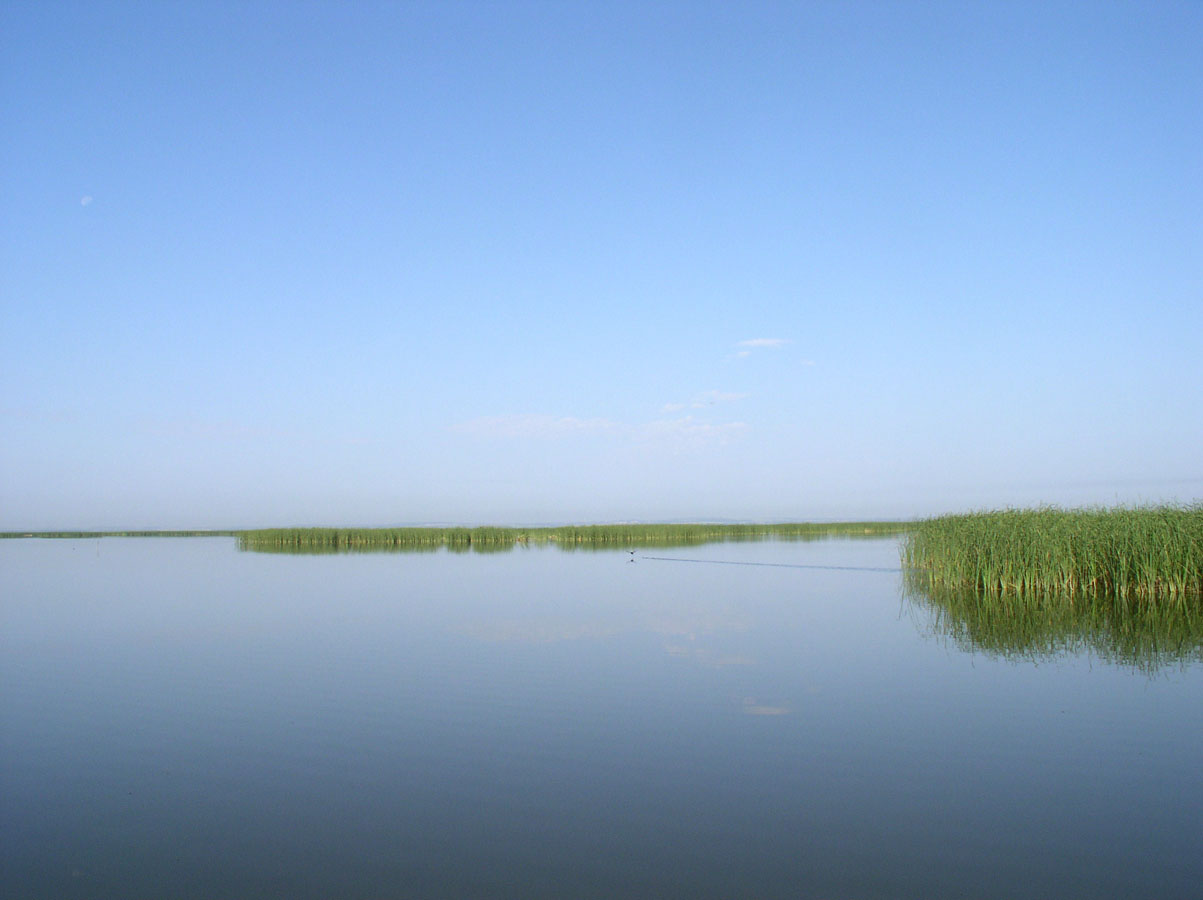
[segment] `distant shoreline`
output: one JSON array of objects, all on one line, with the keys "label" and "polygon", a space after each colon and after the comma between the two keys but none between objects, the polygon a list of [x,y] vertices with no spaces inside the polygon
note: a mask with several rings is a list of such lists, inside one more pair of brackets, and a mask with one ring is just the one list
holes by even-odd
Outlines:
[{"label": "distant shoreline", "polygon": [[0,538],[89,539],[111,537],[234,537],[240,550],[264,553],[321,554],[440,551],[494,553],[530,546],[604,550],[673,547],[735,541],[903,538],[902,563],[911,581],[925,592],[966,592],[1012,611],[1072,604],[1074,596],[1099,593],[1150,604],[1203,594],[1203,503],[1186,506],[1063,510],[1050,507],[949,515],[914,521],[635,524],[573,525],[533,527],[412,527],[334,528],[306,527],[227,530],[38,531],[0,532]]},{"label": "distant shoreline", "polygon": [[719,523],[711,522],[642,524],[637,523],[542,526],[417,526],[395,527],[301,527],[246,529],[82,530],[0,531],[0,539],[40,538],[49,539],[84,539],[112,537],[232,537],[259,544],[392,545],[450,543],[639,541],[677,536],[791,536],[805,534],[901,534],[914,523],[895,521],[854,522]]}]

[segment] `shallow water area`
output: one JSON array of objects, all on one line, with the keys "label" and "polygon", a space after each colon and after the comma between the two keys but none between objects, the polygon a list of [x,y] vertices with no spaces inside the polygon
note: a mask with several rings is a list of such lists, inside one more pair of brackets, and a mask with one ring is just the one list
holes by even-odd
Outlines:
[{"label": "shallow water area", "polygon": [[518,547],[507,552],[292,555],[238,552],[232,538],[7,540],[0,542],[0,889],[4,897],[981,897],[1196,897],[1203,873],[1198,834],[1203,815],[1203,665],[1194,645],[1142,669],[1081,647],[1055,655],[1009,655],[948,632],[930,610],[905,599],[896,539],[734,542],[627,552]]}]

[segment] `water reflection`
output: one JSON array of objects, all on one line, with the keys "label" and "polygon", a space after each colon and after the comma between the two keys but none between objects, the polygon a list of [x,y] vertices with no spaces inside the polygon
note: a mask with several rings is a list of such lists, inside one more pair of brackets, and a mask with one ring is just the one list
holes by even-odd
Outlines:
[{"label": "water reflection", "polygon": [[185,885],[195,897],[375,897],[501,897],[632,897],[965,897],[1087,897],[1196,898],[1203,873],[1196,834],[1203,784],[1197,776],[1203,688],[1198,662],[1182,677],[1150,679],[1129,667],[1095,665],[1094,640],[1157,649],[1128,653],[1144,661],[1200,658],[1199,629],[1151,629],[1141,638],[1102,618],[1016,636],[944,598],[915,598],[930,631],[1011,659],[1088,646],[1081,658],[1039,667],[939,651],[899,615],[895,541],[730,543],[715,552],[664,553],[723,565],[627,561],[627,554],[538,552],[284,557],[234,552],[232,539],[116,540],[102,543],[0,540],[0,896],[15,898],[163,897]]},{"label": "water reflection", "polygon": [[503,552],[513,550],[513,545],[494,546],[478,545],[465,545],[447,546],[436,544],[416,544],[399,547],[380,545],[335,545],[313,544],[301,546],[287,545],[254,544],[239,536],[237,543],[238,550],[245,553],[318,556],[357,554],[402,553],[413,554],[432,554],[444,550],[452,552],[467,552],[471,549],[480,553]]},{"label": "water reflection", "polygon": [[757,702],[757,699],[753,697],[746,697],[743,702],[743,712],[748,715],[763,716],[781,716],[790,714],[790,707],[786,705],[769,705]]},{"label": "water reflection", "polygon": [[[799,534],[778,533],[734,534],[721,536],[705,535],[693,537],[674,537],[643,539],[629,545],[639,552],[644,550],[698,547],[708,545],[759,543],[773,543],[796,544],[822,542],[855,541],[880,541],[886,532],[836,532],[832,533],[815,532]],[[596,541],[598,542],[582,541],[574,543],[554,542],[560,549],[567,551],[602,552],[614,552],[617,546],[614,542]]]},{"label": "water reflection", "polygon": [[729,609],[705,607],[705,598],[698,600],[699,610],[682,609],[671,601],[652,598],[649,602],[656,605],[649,609],[641,609],[618,603],[606,608],[565,610],[555,615],[499,615],[468,619],[459,630],[471,638],[489,643],[549,644],[580,640],[592,640],[626,634],[653,634],[671,642],[664,645],[665,652],[672,656],[688,656],[699,662],[712,665],[749,665],[753,661],[745,655],[720,652],[696,645],[699,640],[749,632],[752,623],[747,617]]},{"label": "water reflection", "polygon": [[905,593],[912,611],[918,612],[920,629],[951,640],[957,647],[1013,661],[1036,662],[1088,653],[1106,662],[1150,673],[1169,667],[1203,661],[1203,608],[1196,602],[1185,602],[1169,608],[1150,608],[1140,603],[1126,604],[1110,595],[1080,595],[1070,603],[1049,598],[1014,604],[1013,598],[986,596],[974,590],[939,588],[926,583],[921,575],[905,578]]}]

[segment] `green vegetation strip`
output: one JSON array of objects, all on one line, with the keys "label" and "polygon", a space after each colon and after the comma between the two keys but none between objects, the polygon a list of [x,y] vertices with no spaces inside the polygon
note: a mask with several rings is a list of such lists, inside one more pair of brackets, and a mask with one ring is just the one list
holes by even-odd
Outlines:
[{"label": "green vegetation strip", "polygon": [[903,547],[903,560],[915,585],[929,592],[947,588],[970,589],[983,598],[1008,597],[1006,608],[1013,613],[1019,602],[1034,607],[1084,595],[1105,595],[1122,606],[1134,603],[1197,603],[1203,593],[1203,503],[1190,506],[1066,510],[1051,508],[1000,511],[945,516],[918,522],[909,531]]},{"label": "green vegetation strip", "polygon": [[565,548],[604,548],[681,546],[719,541],[778,539],[812,539],[832,536],[877,537],[901,534],[908,526],[895,522],[842,523],[597,525],[532,528],[481,527],[475,528],[382,528],[360,529],[309,528],[266,529],[240,532],[238,536],[241,549],[265,552],[365,552],[399,550],[430,550],[442,548],[483,552],[507,550],[519,545],[552,544]]}]

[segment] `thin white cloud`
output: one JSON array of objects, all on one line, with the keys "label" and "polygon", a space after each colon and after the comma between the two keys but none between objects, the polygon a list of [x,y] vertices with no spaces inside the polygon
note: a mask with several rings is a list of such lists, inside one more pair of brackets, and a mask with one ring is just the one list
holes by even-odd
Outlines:
[{"label": "thin white cloud", "polygon": [[93,203],[94,198],[89,195],[83,195],[80,200],[80,204],[85,207]]},{"label": "thin white cloud", "polygon": [[710,390],[699,393],[691,400],[690,404],[692,408],[703,408],[708,405],[712,405],[744,399],[749,395],[745,393],[731,392],[727,392],[715,390]]},{"label": "thin white cloud", "polygon": [[680,443],[724,442],[736,434],[747,429],[747,424],[742,422],[713,423],[698,421],[691,415],[678,418],[653,421],[638,427],[635,434],[638,439],[651,441],[662,440]]},{"label": "thin white cloud", "polygon": [[730,358],[738,359],[747,358],[755,351],[765,349],[778,349],[793,342],[791,340],[782,338],[755,338],[738,341],[735,345],[737,349]]},{"label": "thin white cloud", "polygon": [[736,401],[747,397],[747,393],[730,392],[715,390],[707,390],[694,395],[689,401],[683,403],[677,402],[663,404],[662,413],[668,414],[688,409],[701,409],[721,403]]},{"label": "thin white cloud", "polygon": [[776,348],[793,342],[788,339],[776,338],[756,338],[744,340],[737,342],[736,346],[744,348]]}]

